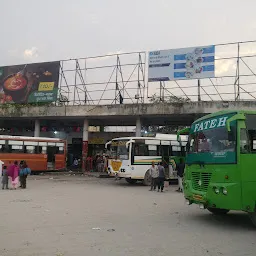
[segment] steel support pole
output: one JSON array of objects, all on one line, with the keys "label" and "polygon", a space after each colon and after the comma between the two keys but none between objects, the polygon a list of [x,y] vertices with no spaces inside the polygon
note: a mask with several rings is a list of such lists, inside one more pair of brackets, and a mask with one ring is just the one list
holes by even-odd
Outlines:
[{"label": "steel support pole", "polygon": [[83,171],[85,171],[86,161],[88,153],[88,147],[89,131],[89,123],[87,119],[84,120],[83,129],[83,140],[82,157],[82,167]]},{"label": "steel support pole", "polygon": [[141,137],[141,130],[142,128],[141,121],[140,117],[137,117],[136,122],[136,137]]},{"label": "steel support pole", "polygon": [[35,120],[34,137],[40,137],[40,120],[36,119],[38,120]]}]

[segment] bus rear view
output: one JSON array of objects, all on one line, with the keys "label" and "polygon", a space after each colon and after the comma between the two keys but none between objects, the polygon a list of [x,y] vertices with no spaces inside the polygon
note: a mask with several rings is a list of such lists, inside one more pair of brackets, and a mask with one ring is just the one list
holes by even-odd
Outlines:
[{"label": "bus rear view", "polygon": [[186,170],[184,180],[184,194],[188,204],[199,204],[201,208],[205,208],[214,214],[225,214],[232,210],[240,210],[248,212],[254,224],[256,225],[256,169],[255,165],[256,159],[256,112],[248,112],[243,111],[239,112],[220,112],[206,116],[194,122],[190,128],[189,137],[187,148]]}]

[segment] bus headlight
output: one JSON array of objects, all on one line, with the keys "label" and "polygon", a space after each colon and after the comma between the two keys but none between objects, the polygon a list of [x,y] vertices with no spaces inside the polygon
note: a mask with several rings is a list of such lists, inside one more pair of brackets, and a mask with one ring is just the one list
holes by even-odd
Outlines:
[{"label": "bus headlight", "polygon": [[222,193],[225,195],[229,194],[228,193],[227,189],[223,187],[222,189]]},{"label": "bus headlight", "polygon": [[220,192],[219,188],[218,187],[214,187],[213,189],[216,194],[219,194]]}]

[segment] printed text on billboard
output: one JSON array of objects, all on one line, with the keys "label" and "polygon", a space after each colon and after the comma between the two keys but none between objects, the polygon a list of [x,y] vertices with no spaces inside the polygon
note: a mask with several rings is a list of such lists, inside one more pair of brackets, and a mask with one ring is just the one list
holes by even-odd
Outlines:
[{"label": "printed text on billboard", "polygon": [[165,81],[185,79],[191,79],[210,78],[215,76],[215,67],[214,63],[215,57],[215,46],[208,46],[187,48],[155,51],[149,52],[148,82],[159,81]]}]

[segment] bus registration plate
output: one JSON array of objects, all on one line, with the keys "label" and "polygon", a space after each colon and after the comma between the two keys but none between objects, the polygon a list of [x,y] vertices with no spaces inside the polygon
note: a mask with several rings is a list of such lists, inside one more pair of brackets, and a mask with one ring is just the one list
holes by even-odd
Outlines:
[{"label": "bus registration plate", "polygon": [[193,199],[199,201],[204,201],[202,196],[200,195],[193,194]]}]

